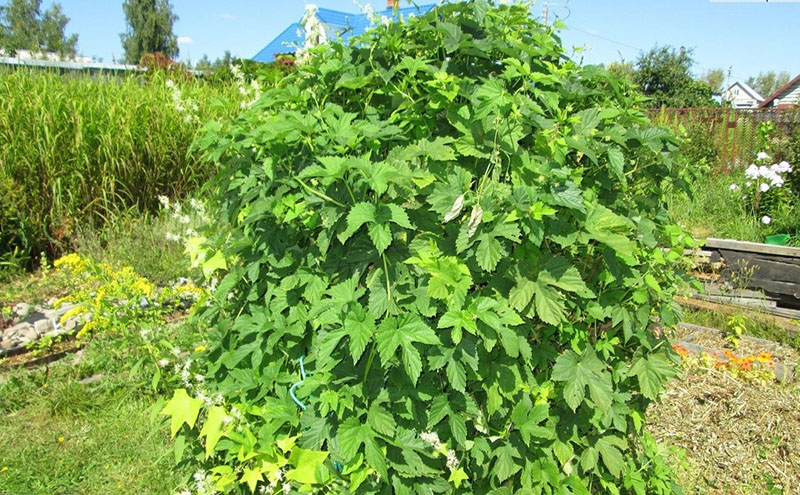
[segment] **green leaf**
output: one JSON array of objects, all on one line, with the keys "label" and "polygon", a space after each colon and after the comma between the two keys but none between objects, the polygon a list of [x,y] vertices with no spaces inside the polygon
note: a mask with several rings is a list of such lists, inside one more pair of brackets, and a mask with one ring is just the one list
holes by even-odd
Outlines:
[{"label": "green leaf", "polygon": [[676,375],[676,369],[666,356],[661,353],[651,354],[645,357],[640,357],[633,362],[630,372],[637,376],[641,392],[647,398],[653,400],[657,399],[662,390],[665,382]]},{"label": "green leaf", "polygon": [[194,427],[196,421],[203,404],[201,400],[189,396],[185,389],[176,389],[172,398],[165,406],[159,414],[164,415],[171,416],[171,434],[173,438],[184,423],[188,425],[190,429]]},{"label": "green leaf", "polygon": [[466,445],[467,437],[467,430],[465,421],[460,415],[456,414],[450,414],[449,419],[449,423],[450,429],[454,439],[458,445],[463,447]]},{"label": "green leaf", "polygon": [[361,305],[357,305],[345,316],[343,328],[349,337],[349,348],[354,364],[359,361],[372,337],[375,330],[376,322],[375,317],[368,313]]},{"label": "green leaf", "polygon": [[608,155],[610,168],[614,172],[618,179],[623,185],[626,184],[626,179],[624,171],[625,161],[623,152],[615,146],[613,146],[608,149]]},{"label": "green leaf", "polygon": [[604,366],[591,348],[587,347],[582,356],[578,356],[574,351],[568,351],[559,356],[556,360],[551,377],[555,381],[566,382],[563,394],[565,401],[574,412],[584,400],[586,387],[588,386],[590,395],[596,406],[605,414],[608,410],[613,400],[611,379],[609,374],[604,370]]},{"label": "green leaf", "polygon": [[353,235],[363,224],[375,221],[376,209],[374,205],[370,203],[362,202],[353,206],[348,214],[346,221],[346,229],[340,233],[339,232],[338,238],[341,243],[343,243]]},{"label": "green leaf", "polygon": [[450,472],[450,475],[447,481],[453,483],[456,489],[460,488],[461,482],[470,480],[468,476],[462,467],[460,467]]},{"label": "green leaf", "polygon": [[618,444],[615,437],[606,436],[599,439],[595,445],[600,455],[600,457],[613,476],[618,477],[620,476],[625,465],[622,454],[615,444]]},{"label": "green leaf", "polygon": [[507,444],[494,450],[495,454],[496,460],[492,471],[495,477],[502,483],[512,476],[522,468],[515,460],[520,458],[520,454],[515,448]]},{"label": "green leaf", "polygon": [[240,479],[240,483],[246,483],[252,493],[255,493],[258,482],[262,481],[262,472],[258,469],[253,469],[249,467],[245,467],[243,470],[242,475]]},{"label": "green leaf", "polygon": [[493,271],[506,252],[501,243],[494,237],[487,234],[484,234],[479,237],[479,243],[476,252],[476,259],[480,267],[485,271],[489,272]]},{"label": "green leaf", "polygon": [[392,237],[390,228],[388,224],[370,223],[368,226],[368,234],[379,253],[383,253],[392,242]]},{"label": "green leaf", "polygon": [[534,285],[535,289],[534,297],[537,316],[543,321],[552,325],[557,326],[565,319],[565,315],[566,308],[563,295],[556,290],[546,285],[544,282],[538,280]]},{"label": "green leaf", "polygon": [[516,278],[516,285],[509,291],[509,304],[518,311],[522,312],[527,306],[533,298],[537,285],[535,282],[527,278],[521,277]]},{"label": "green leaf", "polygon": [[374,433],[370,426],[362,423],[354,417],[351,417],[340,425],[337,433],[337,437],[342,454],[347,462],[355,458],[361,446],[373,441]]},{"label": "green leaf", "polygon": [[213,406],[209,411],[205,422],[199,436],[201,437],[206,437],[205,446],[205,458],[208,459],[219,440],[223,435],[222,427],[224,423],[224,421],[228,416],[224,408],[217,406]]},{"label": "green leaf", "polygon": [[583,212],[586,212],[582,191],[573,184],[568,184],[570,185],[553,187],[551,191],[554,204],[563,206]]},{"label": "green leaf", "polygon": [[324,468],[324,461],[328,458],[329,452],[306,450],[299,447],[294,447],[290,455],[289,462],[295,468],[290,470],[285,474],[288,480],[296,481],[303,484],[312,484],[321,483],[324,481],[319,475],[320,468]]},{"label": "green leaf", "polygon": [[203,274],[205,279],[210,279],[216,271],[221,270],[227,270],[227,263],[224,255],[222,251],[216,251],[214,255],[202,262],[202,268]]},{"label": "green leaf", "polygon": [[385,409],[374,401],[370,406],[367,416],[369,425],[377,432],[387,436],[392,437],[394,434],[396,426],[393,416]]},{"label": "green leaf", "polygon": [[412,383],[416,384],[422,369],[422,360],[418,351],[414,346],[415,342],[431,345],[440,343],[436,333],[417,315],[407,313],[399,317],[385,318],[378,328],[376,339],[378,352],[383,362],[387,363],[394,357],[398,347],[402,349],[403,365]]}]

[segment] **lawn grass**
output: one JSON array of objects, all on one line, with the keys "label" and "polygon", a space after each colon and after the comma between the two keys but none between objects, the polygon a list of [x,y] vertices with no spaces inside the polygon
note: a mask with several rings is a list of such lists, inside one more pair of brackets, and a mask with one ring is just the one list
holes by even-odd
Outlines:
[{"label": "lawn grass", "polygon": [[[97,336],[77,353],[68,355],[57,362],[32,369],[0,369],[0,493],[43,494],[167,494],[174,493],[189,475],[184,469],[176,469],[168,427],[156,414],[160,408],[159,398],[169,394],[170,386],[164,379],[155,390],[152,386],[152,367],[147,365],[149,356],[144,350],[144,342],[131,336]],[[181,323],[154,330],[151,340],[168,339],[175,347],[191,348],[200,338],[191,324]],[[144,365],[132,372],[133,364],[143,358]]]}]

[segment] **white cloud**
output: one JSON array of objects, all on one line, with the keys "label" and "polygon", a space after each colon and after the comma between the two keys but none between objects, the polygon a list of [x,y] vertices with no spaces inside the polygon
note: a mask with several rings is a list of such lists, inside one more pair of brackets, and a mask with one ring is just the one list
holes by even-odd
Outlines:
[{"label": "white cloud", "polygon": [[188,44],[192,44],[195,42],[191,37],[185,36],[181,36],[177,38],[177,40],[178,44],[183,45]]},{"label": "white cloud", "polygon": [[228,13],[220,13],[215,16],[217,17],[224,20],[231,21],[237,19],[235,18],[237,17],[232,14]]}]

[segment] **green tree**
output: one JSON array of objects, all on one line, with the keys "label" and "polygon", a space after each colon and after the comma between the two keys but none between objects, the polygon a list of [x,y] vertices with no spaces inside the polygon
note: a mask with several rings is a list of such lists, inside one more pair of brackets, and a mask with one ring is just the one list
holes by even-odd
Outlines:
[{"label": "green tree", "polygon": [[711,106],[715,104],[712,98],[712,90],[706,83],[692,79],[691,69],[694,64],[692,56],[692,50],[683,47],[679,49],[669,46],[655,46],[648,52],[640,55],[635,65],[636,69],[634,80],[639,86],[642,92],[651,99],[645,105],[653,108],[668,107],[696,107]]},{"label": "green tree", "polygon": [[169,0],[124,0],[123,7],[128,26],[126,32],[120,35],[125,55],[125,61],[134,64],[139,63],[141,57],[149,53],[159,53],[171,58],[176,58],[179,53],[177,38],[173,32],[173,25],[178,19]]},{"label": "green tree", "polygon": [[724,72],[722,68],[718,68],[706,72],[702,77],[702,81],[706,83],[711,88],[712,92],[717,93],[721,93],[724,80]]},{"label": "green tree", "polygon": [[619,77],[632,81],[635,75],[635,69],[633,63],[629,61],[621,60],[617,61],[611,62],[608,66],[607,70],[611,73]]},{"label": "green tree", "polygon": [[778,73],[774,71],[768,71],[766,72],[761,72],[755,77],[749,77],[746,81],[747,84],[760,93],[763,97],[767,97],[788,83],[791,77],[791,74],[785,71]]},{"label": "green tree", "polygon": [[18,50],[27,50],[33,52],[45,52],[56,53],[64,57],[70,57],[75,56],[78,38],[77,34],[66,35],[65,31],[69,18],[63,13],[61,5],[57,2],[43,12],[41,8],[41,0],[11,0],[4,6],[0,6],[0,48],[11,54],[15,54]]}]

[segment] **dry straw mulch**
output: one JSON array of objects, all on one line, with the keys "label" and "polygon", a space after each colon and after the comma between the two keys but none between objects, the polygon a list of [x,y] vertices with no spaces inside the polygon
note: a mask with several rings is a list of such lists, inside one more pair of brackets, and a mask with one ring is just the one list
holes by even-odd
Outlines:
[{"label": "dry straw mulch", "polygon": [[796,382],[789,385],[770,384],[760,385],[738,380],[723,371],[707,369],[686,370],[683,380],[675,380],[670,384],[661,404],[654,405],[651,410],[649,429],[659,441],[686,451],[685,469],[680,469],[687,494],[730,495],[772,494],[800,495],[800,385]]}]

